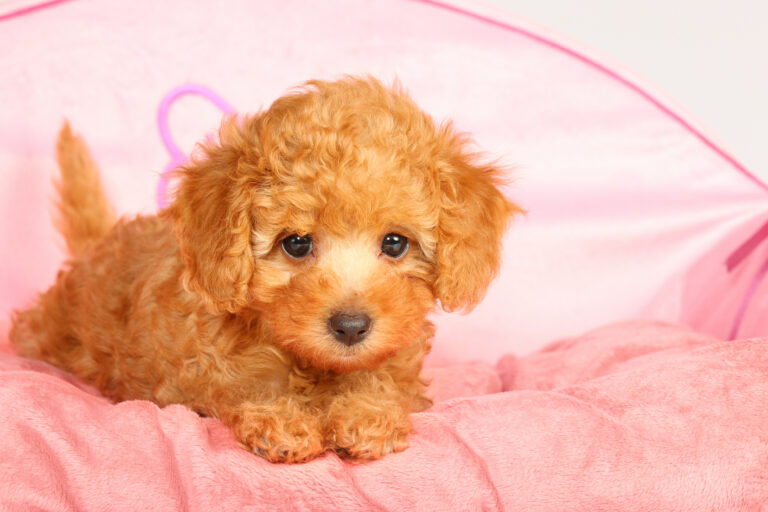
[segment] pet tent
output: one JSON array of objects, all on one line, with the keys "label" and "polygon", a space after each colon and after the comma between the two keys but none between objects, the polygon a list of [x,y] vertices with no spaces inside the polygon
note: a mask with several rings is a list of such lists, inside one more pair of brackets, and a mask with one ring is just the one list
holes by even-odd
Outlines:
[{"label": "pet tent", "polygon": [[[216,105],[198,94],[180,95],[159,118],[184,154],[218,125],[222,108],[253,112],[308,78],[334,79],[344,74],[371,74],[388,82],[397,77],[424,110],[472,134],[479,150],[514,169],[506,193],[529,212],[514,223],[506,238],[503,270],[482,304],[468,316],[435,314],[438,330],[430,360],[436,406],[415,416],[410,449],[372,463],[351,466],[330,454],[301,466],[272,465],[239,449],[226,426],[176,405],[162,409],[143,401],[112,405],[88,387],[44,364],[17,359],[6,346],[0,366],[0,509],[109,510],[270,510],[277,506],[293,510],[497,510],[521,508],[527,510],[757,510],[768,501],[768,362],[768,329],[765,271],[768,187],[717,144],[716,139],[666,98],[614,63],[509,13],[466,0],[357,0],[257,2],[230,0],[193,9],[185,2],[62,0],[0,7],[0,158],[1,186],[0,317],[24,306],[52,282],[65,256],[50,219],[55,136],[64,117],[85,137],[101,167],[105,186],[120,214],[154,213],[162,171],[179,156],[158,132],[158,105],[185,84],[199,84],[221,101]],[[600,325],[623,320],[634,322],[590,331]],[[546,346],[548,342],[587,331],[591,332]]]}]

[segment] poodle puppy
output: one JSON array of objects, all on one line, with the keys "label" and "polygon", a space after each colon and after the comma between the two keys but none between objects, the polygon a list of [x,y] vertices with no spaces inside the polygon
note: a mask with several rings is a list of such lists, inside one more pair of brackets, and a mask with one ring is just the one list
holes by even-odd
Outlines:
[{"label": "poodle puppy", "polygon": [[41,359],[83,378],[112,400],[147,399],[161,405],[179,403],[229,424],[242,444],[270,461],[303,462],[330,450],[352,460],[374,459],[408,447],[409,414],[430,406],[419,371],[435,330],[426,317],[438,302],[447,311],[471,309],[480,299],[499,267],[501,238],[511,215],[520,210],[500,193],[501,171],[479,162],[467,149],[467,139],[447,124],[437,125],[397,86],[387,88],[373,78],[346,78],[336,82],[312,81],[277,100],[263,113],[224,119],[216,141],[208,140],[179,171],[174,203],[158,215],[116,220],[103,194],[96,169],[83,142],[65,125],[58,140],[60,229],[72,255],[50,289],[40,295],[34,308],[15,313],[10,337],[20,355]]}]

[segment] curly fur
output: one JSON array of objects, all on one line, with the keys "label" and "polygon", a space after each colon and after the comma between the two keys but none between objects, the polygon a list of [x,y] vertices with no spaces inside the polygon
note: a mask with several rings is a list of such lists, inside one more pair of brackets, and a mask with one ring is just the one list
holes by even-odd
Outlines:
[{"label": "curly fur", "polygon": [[[281,98],[263,113],[224,120],[217,141],[208,141],[178,173],[180,179],[174,203],[158,215],[113,222],[85,145],[64,126],[58,148],[62,176],[60,225],[73,257],[33,308],[15,314],[11,338],[21,355],[45,360],[88,380],[113,400],[146,399],[162,405],[180,403],[230,424],[242,444],[272,461],[301,462],[330,449],[353,460],[376,458],[406,448],[410,425],[407,413],[428,408],[424,381],[418,376],[434,330],[426,316],[438,299],[445,310],[472,309],[498,270],[501,238],[510,215],[519,210],[499,193],[500,171],[492,166],[479,164],[449,124],[438,126],[397,87],[388,88],[371,78],[348,78],[334,82],[313,81]],[[336,341],[326,325],[333,311],[365,311],[374,321],[365,341],[350,347]],[[313,236],[314,251],[304,260],[292,260],[281,251],[280,240],[291,233]],[[380,253],[381,238],[388,232],[402,233],[412,241],[408,253],[397,261]]]}]

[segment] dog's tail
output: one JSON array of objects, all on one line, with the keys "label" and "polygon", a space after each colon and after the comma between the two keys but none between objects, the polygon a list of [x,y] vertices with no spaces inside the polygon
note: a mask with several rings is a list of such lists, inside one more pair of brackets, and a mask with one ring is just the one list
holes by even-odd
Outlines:
[{"label": "dog's tail", "polygon": [[100,181],[98,169],[90,154],[84,141],[72,133],[69,124],[65,122],[59,134],[57,142],[57,157],[61,178],[56,184],[59,196],[57,204],[58,215],[55,222],[58,229],[65,239],[69,253],[73,256],[79,255],[108,232],[115,222],[114,213],[105,196]]}]

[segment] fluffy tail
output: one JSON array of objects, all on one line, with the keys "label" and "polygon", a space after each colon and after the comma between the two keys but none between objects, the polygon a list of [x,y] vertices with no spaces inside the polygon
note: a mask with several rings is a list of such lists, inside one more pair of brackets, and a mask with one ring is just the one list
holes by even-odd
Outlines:
[{"label": "fluffy tail", "polygon": [[104,236],[114,224],[114,213],[103,192],[97,167],[92,158],[84,141],[72,133],[69,124],[65,122],[59,134],[57,145],[57,158],[62,179],[56,183],[59,199],[57,203],[58,214],[56,225],[66,242],[69,253],[73,256],[79,255],[95,242]]}]

